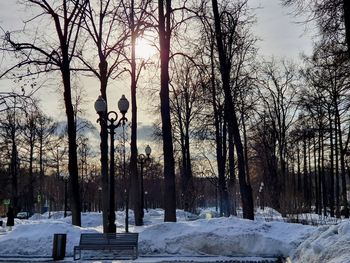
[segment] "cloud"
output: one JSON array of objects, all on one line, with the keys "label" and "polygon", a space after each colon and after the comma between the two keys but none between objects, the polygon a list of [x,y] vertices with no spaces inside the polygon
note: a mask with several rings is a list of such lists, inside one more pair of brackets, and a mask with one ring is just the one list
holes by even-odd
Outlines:
[{"label": "cloud", "polygon": [[153,139],[152,134],[153,136],[154,128],[152,124],[146,124],[140,123],[138,124],[138,128],[137,135],[139,140],[143,140],[148,141]]},{"label": "cloud", "polygon": [[[256,10],[257,23],[253,28],[254,33],[262,40],[258,44],[262,54],[266,57],[274,56],[290,58],[297,58],[301,52],[311,53],[312,47],[312,35],[315,33],[311,30],[307,32],[305,30],[305,24],[301,23],[296,23],[296,18],[289,13],[293,10],[285,7],[282,7],[279,1],[251,0],[250,5],[253,7],[262,6]],[[297,21],[302,21],[303,17],[299,17]]]}]

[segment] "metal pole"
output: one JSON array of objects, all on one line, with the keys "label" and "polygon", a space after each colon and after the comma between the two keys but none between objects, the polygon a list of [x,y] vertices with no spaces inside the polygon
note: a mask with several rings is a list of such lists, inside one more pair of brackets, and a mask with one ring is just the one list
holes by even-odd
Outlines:
[{"label": "metal pole", "polygon": [[102,193],[102,188],[99,187],[98,191],[99,193],[99,207],[98,205],[99,214],[101,211],[101,206],[102,200],[101,191]]},{"label": "metal pole", "polygon": [[111,136],[110,145],[110,173],[109,194],[109,220],[108,224],[109,233],[115,233],[116,231],[115,218],[115,206],[114,189],[115,185],[114,178],[115,171],[114,156],[114,131],[115,125],[114,127],[113,122],[110,126],[110,138]]},{"label": "metal pole", "polygon": [[148,193],[146,190],[145,195],[145,208],[148,213],[147,197]]},{"label": "metal pole", "polygon": [[217,213],[218,211],[218,187],[216,184],[215,189],[215,209]]},{"label": "metal pole", "polygon": [[128,178],[126,178],[126,159],[125,138],[125,126],[123,122],[123,126],[123,164],[123,177],[125,181],[125,208],[126,212],[125,219],[125,232],[128,233],[129,215],[129,183]]},{"label": "metal pole", "polygon": [[144,161],[143,159],[140,163],[141,167],[141,180],[140,184],[141,190],[140,188],[141,194],[141,201],[140,199],[141,207],[141,215],[143,219],[144,215],[144,192],[143,175]]},{"label": "metal pole", "polygon": [[101,128],[100,135],[101,139],[100,143],[101,157],[101,188],[102,186],[101,195],[101,204],[103,224],[103,231],[104,233],[108,233],[108,227],[109,217],[108,213],[109,205],[109,196],[108,190],[109,192],[108,175],[108,137],[107,120],[106,122],[107,117],[107,113],[101,113],[99,114],[100,118],[100,122]]},{"label": "metal pole", "polygon": [[67,198],[68,200],[67,195],[67,184],[68,180],[66,179],[64,179],[64,217],[67,217]]}]

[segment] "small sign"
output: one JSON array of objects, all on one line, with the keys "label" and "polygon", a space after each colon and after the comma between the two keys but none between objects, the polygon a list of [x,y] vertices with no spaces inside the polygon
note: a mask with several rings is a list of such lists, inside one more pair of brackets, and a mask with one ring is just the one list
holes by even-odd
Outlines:
[{"label": "small sign", "polygon": [[9,205],[10,203],[10,199],[4,199],[3,202],[4,205]]},{"label": "small sign", "polygon": [[41,195],[37,195],[37,201],[40,202],[41,202]]}]

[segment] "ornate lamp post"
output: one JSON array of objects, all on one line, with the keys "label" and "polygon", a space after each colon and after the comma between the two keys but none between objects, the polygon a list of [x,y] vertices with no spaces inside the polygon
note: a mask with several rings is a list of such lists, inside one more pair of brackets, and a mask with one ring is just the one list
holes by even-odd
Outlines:
[{"label": "ornate lamp post", "polygon": [[107,109],[107,105],[105,100],[100,96],[98,98],[95,103],[95,109],[99,116],[98,122],[105,122],[110,135],[110,163],[109,186],[109,201],[108,208],[109,206],[108,213],[108,233],[116,233],[115,216],[115,211],[114,184],[115,186],[114,180],[115,174],[114,151],[114,141],[115,129],[122,125],[124,126],[127,119],[125,115],[129,107],[129,103],[123,94],[120,100],[119,99],[118,106],[119,110],[122,116],[117,122],[118,114],[114,111],[110,111],[106,113]]},{"label": "ornate lamp post", "polygon": [[143,218],[144,212],[144,191],[143,174],[143,170],[144,164],[148,164],[146,163],[150,161],[151,148],[148,144],[145,149],[145,151],[146,155],[142,154],[139,154],[138,157],[138,163],[140,164],[141,172],[140,188],[141,196],[141,201],[140,199],[141,204],[142,216]]}]

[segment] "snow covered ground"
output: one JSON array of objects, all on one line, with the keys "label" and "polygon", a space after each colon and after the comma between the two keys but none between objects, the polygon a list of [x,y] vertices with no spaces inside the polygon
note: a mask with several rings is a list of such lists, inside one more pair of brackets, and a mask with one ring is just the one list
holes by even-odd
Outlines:
[{"label": "snow covered ground", "polygon": [[[290,262],[345,263],[350,263],[350,220],[345,220],[336,225],[314,227],[282,222],[281,217],[277,212],[270,209],[258,212],[256,221],[245,220],[236,217],[222,218],[217,218],[214,210],[204,210],[199,216],[189,215],[180,210],[177,211],[177,223],[163,223],[164,211],[156,208],[145,213],[144,226],[135,228],[131,219],[129,231],[139,233],[139,253],[140,257],[136,262],[156,262],[155,258],[168,257],[178,258],[185,257],[196,257],[199,261],[206,257],[206,262],[222,257],[275,257],[280,256],[289,257]],[[48,213],[34,216],[28,220],[22,220],[16,219],[15,226],[11,231],[5,227],[0,228],[0,260],[5,260],[9,258],[45,257],[50,258],[52,254],[53,235],[58,232],[67,234],[66,257],[73,257],[73,247],[79,243],[80,233],[87,232],[102,232],[102,217],[100,213],[82,213],[82,227],[71,226],[71,217],[63,218],[63,212],[51,213],[50,219]],[[124,224],[125,214],[119,210],[116,214],[117,220],[117,232],[124,232]],[[277,221],[265,222],[263,217],[273,217]],[[131,213],[130,218],[134,218]]]}]

